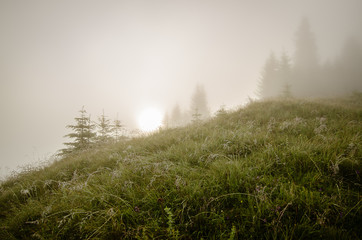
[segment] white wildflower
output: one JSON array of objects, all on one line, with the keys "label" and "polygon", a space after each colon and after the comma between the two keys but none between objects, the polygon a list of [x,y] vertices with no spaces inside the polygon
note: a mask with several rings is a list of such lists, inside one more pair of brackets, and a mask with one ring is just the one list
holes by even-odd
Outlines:
[{"label": "white wildflower", "polygon": [[325,124],[321,124],[321,125],[314,129],[315,134],[319,134],[318,135],[326,131],[327,130],[327,126]]},{"label": "white wildflower", "polygon": [[107,211],[107,215],[111,217],[116,215],[116,213],[113,208],[111,208]]},{"label": "white wildflower", "polygon": [[27,189],[23,189],[19,192],[23,195],[29,195],[30,193],[31,192]]},{"label": "white wildflower", "polygon": [[175,183],[175,185],[178,189],[181,185],[184,186],[186,184],[184,180],[182,179],[183,178],[177,175],[176,178]]},{"label": "white wildflower", "polygon": [[283,130],[287,129],[293,124],[289,121],[285,121],[281,123],[283,124],[280,125],[280,129]]},{"label": "white wildflower", "polygon": [[226,143],[222,144],[224,150],[229,150],[230,147],[229,146],[233,143],[231,141],[225,140],[225,142]]},{"label": "white wildflower", "polygon": [[135,182],[129,181],[125,181],[124,183],[124,187],[127,188],[132,188],[134,183]]},{"label": "white wildflower", "polygon": [[272,131],[275,125],[275,123],[276,123],[274,118],[271,118],[268,123],[267,127],[267,131],[270,132]]}]

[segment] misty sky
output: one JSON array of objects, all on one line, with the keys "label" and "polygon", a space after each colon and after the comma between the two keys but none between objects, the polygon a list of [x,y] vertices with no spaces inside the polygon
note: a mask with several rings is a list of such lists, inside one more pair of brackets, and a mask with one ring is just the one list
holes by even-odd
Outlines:
[{"label": "misty sky", "polygon": [[151,0],[137,1],[80,0],[40,1],[0,0],[0,108],[1,112],[0,137],[0,175],[16,166],[42,159],[58,150],[67,139],[62,137],[70,131],[64,127],[71,123],[83,105],[94,119],[104,111],[111,118],[115,118],[118,112],[119,119],[129,128],[137,128],[137,118],[143,109],[153,107],[163,112],[171,109],[177,102],[184,109],[189,108],[191,95],[197,83],[204,84],[210,109],[215,112],[223,103],[228,108],[234,108],[244,103],[249,96],[254,98],[262,66],[272,50],[278,55],[284,50],[292,57],[294,50],[295,33],[303,17],[308,17],[316,39],[321,62],[334,59],[341,49],[346,38],[352,35],[362,40],[362,0],[275,0],[203,1],[193,0],[167,1]]}]

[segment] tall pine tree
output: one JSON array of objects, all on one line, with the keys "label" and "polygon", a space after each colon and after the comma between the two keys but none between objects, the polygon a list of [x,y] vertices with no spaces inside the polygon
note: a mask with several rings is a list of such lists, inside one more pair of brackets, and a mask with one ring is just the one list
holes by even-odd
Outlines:
[{"label": "tall pine tree", "polygon": [[293,87],[293,91],[296,95],[304,97],[309,96],[314,96],[318,94],[318,89],[320,85],[318,73],[319,69],[319,65],[317,53],[317,47],[315,42],[315,38],[314,34],[311,30],[308,18],[303,18],[301,23],[296,33],[295,50],[294,61],[294,72],[293,76],[294,82]]},{"label": "tall pine tree", "polygon": [[314,34],[311,30],[310,24],[308,18],[303,18],[299,27],[296,33],[295,48],[296,46],[294,60],[296,70],[309,71],[314,69],[318,67],[318,63],[317,48]]},{"label": "tall pine tree", "polygon": [[280,86],[279,82],[278,75],[279,62],[274,53],[272,52],[266,61],[262,70],[258,88],[259,88],[258,93],[258,94],[261,98],[265,99],[273,97],[280,95]]},{"label": "tall pine tree", "polygon": [[291,68],[290,59],[286,53],[284,51],[281,56],[280,61],[278,72],[278,73],[280,80],[282,92],[281,90],[281,96],[285,98],[289,98],[292,97],[291,88],[291,77],[292,79],[291,72]]},{"label": "tall pine tree", "polygon": [[349,37],[346,41],[343,48],[338,60],[337,61],[337,67],[339,71],[338,77],[341,84],[340,86],[341,90],[349,92],[356,91],[362,91],[362,48],[360,42],[354,37]]}]

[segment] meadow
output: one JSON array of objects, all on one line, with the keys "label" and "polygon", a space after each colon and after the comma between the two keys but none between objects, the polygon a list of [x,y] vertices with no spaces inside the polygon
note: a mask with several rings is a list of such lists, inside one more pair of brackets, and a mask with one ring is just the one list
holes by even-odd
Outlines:
[{"label": "meadow", "polygon": [[197,122],[184,127],[165,129],[126,141],[102,145],[85,151],[75,152],[49,165],[24,171],[3,181],[0,186],[0,239],[359,239],[362,234],[361,185],[362,155],[362,94],[355,94],[345,98],[304,100],[300,99],[277,99],[266,101],[254,101],[235,111],[221,111],[213,118],[205,122]]}]

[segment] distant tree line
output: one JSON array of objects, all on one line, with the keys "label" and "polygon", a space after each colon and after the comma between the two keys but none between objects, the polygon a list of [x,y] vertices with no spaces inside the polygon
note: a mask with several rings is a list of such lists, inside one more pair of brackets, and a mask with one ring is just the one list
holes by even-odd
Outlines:
[{"label": "distant tree line", "polygon": [[87,112],[83,106],[79,112],[79,116],[74,118],[75,122],[73,125],[67,125],[66,127],[72,130],[72,132],[64,136],[68,138],[73,139],[73,141],[64,143],[67,148],[61,149],[58,155],[66,155],[75,151],[87,149],[93,146],[105,143],[112,142],[118,142],[121,138],[125,138],[124,132],[124,128],[117,116],[117,118],[112,122],[103,112],[101,116],[99,116],[96,122],[92,121],[90,116]]},{"label": "distant tree line", "polygon": [[169,128],[181,126],[185,125],[192,122],[197,123],[210,117],[210,111],[208,106],[206,93],[203,85],[198,84],[195,89],[192,95],[191,100],[190,108],[186,110],[182,110],[179,105],[180,104],[175,104],[175,105],[170,112],[166,112],[163,120],[163,124],[164,128]]},{"label": "distant tree line", "polygon": [[284,51],[278,58],[274,53],[270,54],[265,63],[261,72],[261,76],[258,87],[258,95],[264,99],[283,96],[284,97],[314,97],[346,94],[355,91],[362,91],[362,49],[360,43],[354,38],[349,38],[338,57],[333,61],[329,61],[323,64],[319,62],[314,34],[311,30],[308,19],[304,18],[302,21],[296,33],[295,50],[293,58],[289,57]]}]

